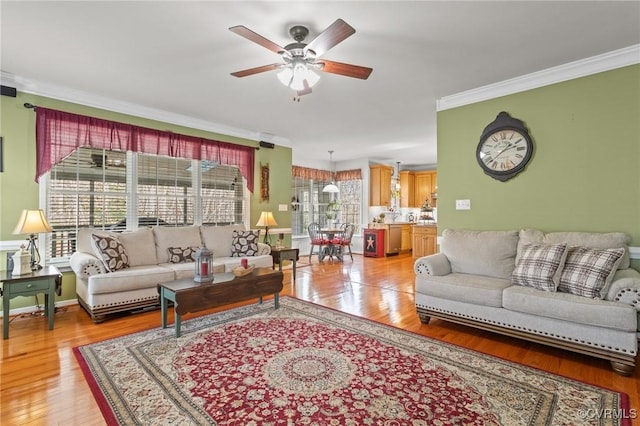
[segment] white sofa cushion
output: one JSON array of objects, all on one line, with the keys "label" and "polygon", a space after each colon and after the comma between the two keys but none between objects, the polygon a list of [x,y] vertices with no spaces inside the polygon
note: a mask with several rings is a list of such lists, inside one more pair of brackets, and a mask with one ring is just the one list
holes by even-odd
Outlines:
[{"label": "white sofa cushion", "polygon": [[456,273],[449,273],[451,274],[440,276],[428,276],[428,279],[422,279],[416,280],[415,287],[415,292],[426,295],[455,301],[499,308],[502,307],[502,298],[503,290],[513,285],[510,280],[485,276]]},{"label": "white sofa cushion", "polygon": [[523,245],[535,243],[546,244],[567,243],[568,246],[580,246],[605,249],[612,248],[625,248],[625,253],[617,269],[625,269],[630,267],[630,259],[628,245],[630,241],[630,237],[626,234],[621,232],[601,233],[593,232],[553,232],[545,233],[542,231],[534,229],[525,229],[520,231],[520,240],[518,246],[518,257]]},{"label": "white sofa cushion", "polygon": [[208,249],[212,251],[214,257],[230,257],[232,254],[232,249],[233,231],[242,231],[245,229],[243,225],[227,225],[225,226],[201,226],[200,230],[203,243]]},{"label": "white sofa cushion", "polygon": [[585,247],[569,247],[565,265],[563,269],[558,290],[564,292],[586,297],[603,299],[606,296],[611,282],[624,253],[624,248],[610,249],[596,249]]},{"label": "white sofa cushion", "polygon": [[152,229],[149,227],[144,227],[132,232],[124,232],[117,234],[120,242],[121,242],[129,256],[129,262],[130,266],[153,265],[157,264],[156,251],[149,248],[154,247],[154,235]]},{"label": "white sofa cushion", "polygon": [[505,309],[580,324],[585,324],[632,332],[636,331],[637,323],[634,307],[623,303],[591,299],[566,293],[551,293],[520,286],[512,286],[503,291],[503,305]]},{"label": "white sofa cushion", "polygon": [[512,280],[514,284],[530,287],[545,291],[555,292],[560,282],[560,279],[567,254],[567,247],[565,243],[560,244],[530,244],[523,247],[521,255],[518,260],[512,276]]},{"label": "white sofa cushion", "polygon": [[453,272],[492,277],[510,280],[515,266],[515,259],[518,240],[518,231],[481,231],[445,229],[442,236],[441,251],[447,256]]},{"label": "white sofa cushion", "polygon": [[160,283],[174,280],[174,271],[157,265],[148,265],[129,268],[106,274],[100,274],[89,277],[87,290],[88,294],[101,294],[125,292],[145,288],[155,288]]},{"label": "white sofa cushion", "polygon": [[152,228],[155,238],[155,244],[157,263],[169,263],[169,256],[168,247],[202,247],[202,241],[200,235],[200,227],[196,226],[181,226],[177,227],[157,226]]}]

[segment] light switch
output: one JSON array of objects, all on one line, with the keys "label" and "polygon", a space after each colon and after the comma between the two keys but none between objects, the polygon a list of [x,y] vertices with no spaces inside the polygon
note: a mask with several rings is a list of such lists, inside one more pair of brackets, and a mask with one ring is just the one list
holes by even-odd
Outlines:
[{"label": "light switch", "polygon": [[286,204],[279,204],[279,211],[284,212],[288,211],[288,205]]},{"label": "light switch", "polygon": [[456,200],[456,210],[470,210],[471,208],[470,200],[468,199],[464,199],[466,200]]}]

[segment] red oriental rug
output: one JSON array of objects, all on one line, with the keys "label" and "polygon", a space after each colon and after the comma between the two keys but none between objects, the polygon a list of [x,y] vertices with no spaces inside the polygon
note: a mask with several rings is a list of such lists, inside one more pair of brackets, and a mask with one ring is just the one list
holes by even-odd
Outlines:
[{"label": "red oriental rug", "polygon": [[182,322],[182,337],[176,339],[173,328],[151,330],[73,349],[108,424],[289,425],[578,425],[630,425],[628,399],[624,394],[560,377],[296,299],[284,297],[277,311],[271,302],[246,306]]}]

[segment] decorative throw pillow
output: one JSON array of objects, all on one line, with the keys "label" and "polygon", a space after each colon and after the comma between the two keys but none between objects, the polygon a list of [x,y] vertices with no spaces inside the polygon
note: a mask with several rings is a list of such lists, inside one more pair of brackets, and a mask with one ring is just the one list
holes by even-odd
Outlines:
[{"label": "decorative throw pillow", "polygon": [[258,252],[258,243],[260,232],[260,230],[239,231],[235,230],[233,231],[232,250],[232,257],[256,256]]},{"label": "decorative throw pillow", "polygon": [[169,263],[177,263],[194,262],[196,253],[199,248],[197,247],[168,247],[169,259]]},{"label": "decorative throw pillow", "polygon": [[584,247],[569,247],[565,265],[561,277],[558,291],[565,292],[596,299],[603,299],[606,295],[609,286],[625,252],[625,248],[605,249],[599,249]]},{"label": "decorative throw pillow", "polygon": [[122,269],[129,268],[129,261],[127,253],[124,247],[116,237],[92,234],[92,238],[94,243],[94,250],[96,254],[102,261],[109,272],[113,272]]},{"label": "decorative throw pillow", "polygon": [[554,292],[557,290],[560,280],[563,265],[567,256],[567,245],[563,243],[550,245],[542,244],[530,244],[522,247],[521,253],[517,264],[512,275],[512,282],[518,285],[530,287],[545,291]]}]

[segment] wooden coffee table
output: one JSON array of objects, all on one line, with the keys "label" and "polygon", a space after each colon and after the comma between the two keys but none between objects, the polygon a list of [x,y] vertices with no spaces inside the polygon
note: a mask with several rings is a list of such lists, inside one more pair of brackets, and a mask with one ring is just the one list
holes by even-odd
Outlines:
[{"label": "wooden coffee table", "polygon": [[192,313],[257,297],[262,304],[262,297],[270,294],[274,295],[275,308],[279,309],[279,293],[283,287],[283,273],[279,271],[274,271],[268,268],[256,268],[252,273],[242,277],[237,277],[232,273],[215,274],[213,283],[199,283],[190,278],[177,280],[159,284],[158,289],[161,305],[161,324],[163,329],[167,327],[167,315],[168,301],[172,301],[174,305],[176,337],[180,337],[181,316],[187,313]]}]

